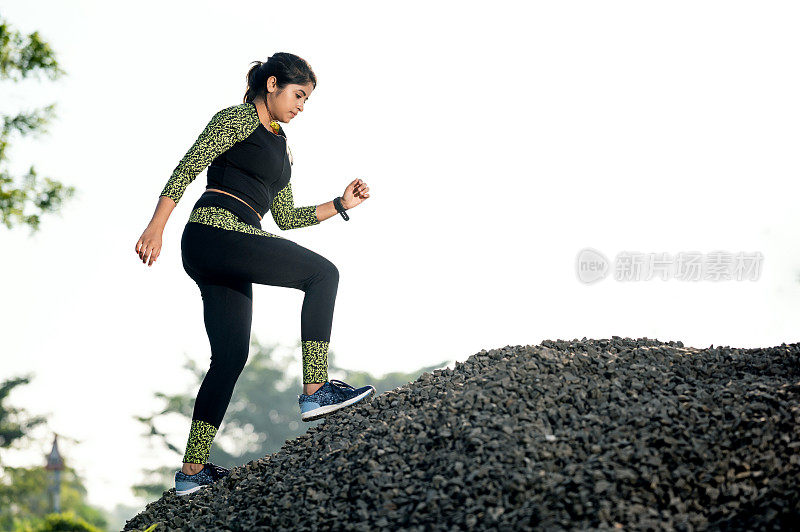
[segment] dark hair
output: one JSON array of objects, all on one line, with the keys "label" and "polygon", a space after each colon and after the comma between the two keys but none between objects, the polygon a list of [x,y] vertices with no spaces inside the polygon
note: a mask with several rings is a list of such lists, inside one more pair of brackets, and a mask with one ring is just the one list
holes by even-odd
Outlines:
[{"label": "dark hair", "polygon": [[278,52],[269,57],[266,62],[254,61],[255,65],[251,67],[247,74],[247,89],[244,96],[243,103],[252,102],[256,96],[260,95],[266,100],[266,81],[271,76],[275,76],[279,95],[289,83],[303,85],[311,82],[315,89],[317,83],[315,74],[307,62],[299,56],[285,52]]}]

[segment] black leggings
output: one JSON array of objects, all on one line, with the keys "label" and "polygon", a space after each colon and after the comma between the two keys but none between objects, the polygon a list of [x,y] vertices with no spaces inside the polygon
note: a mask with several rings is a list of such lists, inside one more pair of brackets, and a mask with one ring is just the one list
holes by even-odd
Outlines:
[{"label": "black leggings", "polygon": [[210,341],[211,355],[210,367],[200,387],[194,406],[192,424],[184,462],[203,463],[207,460],[211,442],[230,402],[234,386],[248,358],[252,317],[252,283],[295,288],[305,292],[301,314],[303,383],[318,383],[327,381],[327,354],[339,277],[338,268],[326,258],[285,238],[262,231],[257,214],[241,201],[222,193],[207,190],[196,203],[182,234],[181,245],[183,268],[199,287],[203,302],[205,327]]}]

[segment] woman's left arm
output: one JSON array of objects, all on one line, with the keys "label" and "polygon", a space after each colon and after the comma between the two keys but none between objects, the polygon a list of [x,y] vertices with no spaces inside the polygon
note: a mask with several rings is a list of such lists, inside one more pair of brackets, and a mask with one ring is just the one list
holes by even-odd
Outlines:
[{"label": "woman's left arm", "polygon": [[287,183],[287,185],[277,193],[273,201],[270,209],[274,220],[277,226],[282,230],[286,230],[304,227],[319,224],[321,220],[316,217],[317,206],[311,206],[295,207],[291,187],[291,183]]},{"label": "woman's left arm", "polygon": [[[274,199],[270,210],[277,226],[283,230],[305,227],[318,224],[322,221],[339,214],[332,201],[316,206],[295,207],[290,182],[285,187],[280,190]],[[360,179],[356,179],[347,186],[342,198],[342,204],[345,209],[349,209],[361,203],[369,197],[368,191],[369,187]]]}]

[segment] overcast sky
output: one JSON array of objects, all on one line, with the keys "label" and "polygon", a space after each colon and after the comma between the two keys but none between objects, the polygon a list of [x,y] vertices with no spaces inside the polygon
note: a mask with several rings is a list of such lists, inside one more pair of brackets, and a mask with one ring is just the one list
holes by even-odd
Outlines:
[{"label": "overcast sky", "polygon": [[[11,403],[50,416],[50,428],[83,441],[63,449],[87,480],[90,502],[108,507],[135,501],[130,491],[144,465],[164,463],[145,447],[133,415],[151,412],[153,392],[176,393],[188,386],[181,365],[186,354],[206,367],[210,356],[199,290],[181,267],[180,236],[192,207],[206,186],[205,170],[188,188],[166,226],[161,257],[153,267],[144,266],[133,251],[170,173],[216,110],[242,102],[249,63],[286,50],[308,59],[319,81],[303,113],[285,127],[294,158],[292,182],[296,206],[319,204],[332,200],[357,176],[367,181],[371,198],[349,212],[349,222],[337,216],[317,226],[281,232],[268,215],[261,225],[329,258],[341,271],[330,346],[340,365],[377,374],[466,358],[482,349],[539,343],[544,339],[623,336],[678,340],[692,346],[764,347],[797,341],[800,268],[798,198],[800,95],[798,5],[791,2],[402,2],[135,2],[5,0],[0,13],[16,30],[41,32],[69,76],[54,82],[33,80],[0,86],[0,111],[5,115],[57,103],[48,135],[11,142],[10,168],[19,175],[33,163],[39,173],[76,186],[79,194],[56,216],[44,217],[40,234],[0,229],[3,287],[0,379],[34,371],[35,381],[11,395]],[[673,278],[623,281],[614,277],[615,258],[622,253],[712,254],[760,253],[756,278],[716,281]],[[255,284],[253,334],[262,342],[292,347],[299,339],[302,291]],[[592,284],[578,278],[578,254],[587,247],[605,255],[610,274]],[[40,459],[43,447],[18,460],[28,465]]]}]

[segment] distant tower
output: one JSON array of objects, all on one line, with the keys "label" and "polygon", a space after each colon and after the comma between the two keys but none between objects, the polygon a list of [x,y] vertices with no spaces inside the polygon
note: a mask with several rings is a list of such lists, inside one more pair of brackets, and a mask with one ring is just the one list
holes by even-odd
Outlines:
[{"label": "distant tower", "polygon": [[57,434],[55,434],[51,451],[47,458],[46,470],[54,471],[53,478],[53,483],[49,489],[50,490],[52,497],[53,512],[60,513],[60,492],[61,472],[65,466],[62,458],[58,450],[57,441]]}]

